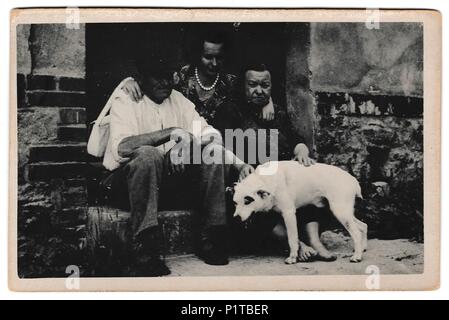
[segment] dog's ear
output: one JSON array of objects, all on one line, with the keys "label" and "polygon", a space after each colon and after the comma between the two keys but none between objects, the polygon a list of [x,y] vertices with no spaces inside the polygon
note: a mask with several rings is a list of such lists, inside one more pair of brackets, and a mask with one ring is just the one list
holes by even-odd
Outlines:
[{"label": "dog's ear", "polygon": [[262,199],[264,199],[271,194],[268,191],[264,190],[258,190],[257,193]]},{"label": "dog's ear", "polygon": [[225,193],[234,194],[235,192],[234,187],[232,187],[228,186],[229,187],[226,187],[225,191],[227,192]]}]

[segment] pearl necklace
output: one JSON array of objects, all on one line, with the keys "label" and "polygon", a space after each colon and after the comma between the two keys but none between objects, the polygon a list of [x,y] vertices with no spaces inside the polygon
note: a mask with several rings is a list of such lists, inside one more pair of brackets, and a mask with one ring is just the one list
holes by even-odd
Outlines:
[{"label": "pearl necklace", "polygon": [[213,89],[214,89],[218,82],[219,78],[219,74],[218,72],[215,80],[213,84],[209,87],[204,86],[201,82],[199,76],[198,72],[198,68],[196,66],[195,71],[195,77],[198,84],[204,91],[209,91]]}]

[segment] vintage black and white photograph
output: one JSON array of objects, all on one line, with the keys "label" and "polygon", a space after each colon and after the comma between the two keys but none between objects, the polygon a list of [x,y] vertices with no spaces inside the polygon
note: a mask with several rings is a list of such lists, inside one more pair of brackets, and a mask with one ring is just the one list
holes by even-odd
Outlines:
[{"label": "vintage black and white photograph", "polygon": [[[12,142],[14,209],[10,214],[11,277],[16,281],[53,279],[60,290],[71,289],[69,279],[82,290],[107,289],[105,281],[97,286],[90,281],[105,277],[115,291],[134,281],[134,290],[229,289],[362,289],[406,288],[429,289],[438,285],[439,211],[432,194],[439,196],[438,180],[433,184],[429,177],[440,176],[435,149],[439,149],[439,68],[441,16],[431,11],[348,10],[314,19],[319,10],[298,11],[254,10],[257,20],[248,18],[248,10],[197,11],[198,16],[167,9],[126,9],[127,19],[121,19],[120,9],[96,9],[89,12],[77,8],[20,10],[12,13],[14,69],[12,76]],[[427,24],[433,32],[433,43],[424,36]],[[165,281],[151,286],[155,278]]]}]

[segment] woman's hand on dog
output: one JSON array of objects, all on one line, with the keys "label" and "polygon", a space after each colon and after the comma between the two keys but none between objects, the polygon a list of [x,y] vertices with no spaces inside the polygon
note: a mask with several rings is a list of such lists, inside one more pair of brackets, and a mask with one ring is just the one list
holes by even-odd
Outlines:
[{"label": "woman's hand on dog", "polygon": [[315,164],[316,162],[315,160],[310,158],[309,155],[309,150],[305,144],[301,143],[295,147],[294,152],[294,156],[293,160],[297,161],[301,164],[305,166],[309,166]]}]

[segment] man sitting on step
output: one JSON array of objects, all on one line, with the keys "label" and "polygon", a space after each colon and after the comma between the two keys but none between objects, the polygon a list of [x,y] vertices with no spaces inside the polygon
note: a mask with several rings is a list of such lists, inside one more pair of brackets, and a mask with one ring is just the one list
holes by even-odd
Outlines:
[{"label": "man sitting on step", "polygon": [[[181,201],[181,195],[188,191],[193,191],[193,196],[187,197],[200,216],[200,235],[199,256],[207,263],[213,265],[224,265],[228,263],[228,256],[226,245],[228,237],[226,231],[227,222],[225,200],[225,181],[226,169],[223,161],[226,156],[228,161],[235,156],[220,145],[212,142],[218,132],[214,129],[196,112],[194,104],[173,88],[173,75],[175,68],[165,59],[147,55],[138,65],[140,75],[139,84],[145,96],[136,103],[120,89],[113,99],[110,114],[110,136],[103,163],[106,168],[113,171],[112,178],[122,183],[114,183],[128,192],[131,215],[131,225],[134,238],[140,245],[137,275],[146,276],[155,276],[168,275],[170,271],[160,257],[161,251],[160,231],[158,227],[158,212],[161,200],[169,198],[172,203]],[[202,155],[210,155],[214,161],[197,161],[191,164],[195,150],[200,150]],[[249,166],[240,161],[234,166],[238,171],[251,172]]]}]

